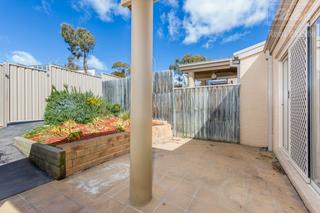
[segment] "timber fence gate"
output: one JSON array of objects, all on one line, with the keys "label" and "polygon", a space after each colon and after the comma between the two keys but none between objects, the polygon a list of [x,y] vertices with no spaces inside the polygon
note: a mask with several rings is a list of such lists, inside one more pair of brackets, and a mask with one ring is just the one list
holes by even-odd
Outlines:
[{"label": "timber fence gate", "polygon": [[173,127],[174,129],[174,134],[179,137],[185,137],[210,140],[238,143],[240,142],[240,85],[222,85],[220,86],[212,86],[176,89],[174,91],[174,108],[175,122]]},{"label": "timber fence gate", "polygon": [[[153,118],[158,119],[165,120],[172,124],[175,136],[182,137],[186,137],[236,143],[240,143],[240,85],[230,85],[212,86],[189,88],[173,88],[173,76],[172,72],[161,72],[159,73],[154,73],[153,82]],[[103,82],[103,95],[106,100],[111,102],[120,104],[125,110],[130,111],[130,78],[107,81]]]},{"label": "timber fence gate", "polygon": [[7,63],[0,65],[0,126],[5,126],[9,123],[18,122],[39,120],[43,120],[43,116],[46,104],[46,99],[50,93],[53,85],[59,90],[63,89],[64,85],[75,88],[81,91],[90,91],[97,95],[102,95],[102,81],[99,77],[77,72],[71,71],[59,66],[53,65],[44,66],[40,68]]}]

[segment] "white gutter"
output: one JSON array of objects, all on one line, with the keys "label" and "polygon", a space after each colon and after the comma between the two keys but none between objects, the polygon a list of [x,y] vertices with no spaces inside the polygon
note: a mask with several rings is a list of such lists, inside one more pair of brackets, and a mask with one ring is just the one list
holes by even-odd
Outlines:
[{"label": "white gutter", "polygon": [[272,151],[273,149],[273,61],[272,56],[271,56],[269,51],[267,51],[266,54],[267,65],[268,73],[268,96],[268,126],[267,131],[268,151]]}]

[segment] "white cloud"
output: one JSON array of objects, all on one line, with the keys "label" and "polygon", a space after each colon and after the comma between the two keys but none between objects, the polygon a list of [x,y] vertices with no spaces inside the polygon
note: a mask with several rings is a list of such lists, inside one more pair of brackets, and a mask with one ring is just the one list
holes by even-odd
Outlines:
[{"label": "white cloud", "polygon": [[106,69],[106,65],[96,57],[94,55],[90,55],[87,62],[88,63],[88,67],[91,68],[97,69],[98,70],[102,70]]},{"label": "white cloud", "polygon": [[227,36],[223,38],[221,43],[223,44],[232,42],[236,41],[240,39],[250,33],[247,31],[240,33],[236,33],[232,35],[228,36]]},{"label": "white cloud", "polygon": [[157,30],[157,34],[159,38],[163,38],[164,35],[163,30],[160,26]]},{"label": "white cloud", "polygon": [[175,8],[177,8],[179,5],[179,0],[163,0],[164,3]]},{"label": "white cloud", "polygon": [[161,14],[160,18],[161,22],[161,26],[158,28],[157,33],[160,38],[161,38],[164,36],[164,32],[163,28],[166,27],[169,37],[172,40],[177,40],[180,36],[180,34],[182,23],[178,16],[176,14],[177,10],[176,9],[172,9],[167,13],[165,12]]},{"label": "white cloud", "polygon": [[41,63],[35,59],[30,53],[22,51],[13,51],[11,57],[10,56],[9,60],[15,63],[26,65],[38,65]]},{"label": "white cloud", "polygon": [[204,48],[208,49],[212,47],[215,42],[216,42],[218,38],[217,37],[213,37],[209,39],[208,40],[203,46]]},{"label": "white cloud", "polygon": [[204,37],[212,36],[221,34],[231,30],[237,27],[250,27],[264,21],[268,18],[268,9],[274,1],[266,0],[234,0],[230,1],[222,0],[186,0],[183,9],[186,14],[183,24],[183,27],[186,33],[184,41],[185,44],[189,44],[196,43],[200,39]]},{"label": "white cloud", "polygon": [[176,12],[173,10],[172,10],[167,14],[168,26],[168,30],[170,37],[172,40],[176,40],[177,36],[179,36],[179,31],[182,23],[181,23],[180,19],[176,16]]},{"label": "white cloud", "polygon": [[51,9],[51,5],[53,1],[54,0],[41,0],[41,3],[33,8],[35,8],[35,10],[36,10],[44,13],[48,15],[50,15],[52,11]]},{"label": "white cloud", "polygon": [[[114,16],[120,16],[124,18],[128,18],[129,16],[129,10],[126,8],[121,6],[119,2],[116,0],[81,0],[78,2],[78,6],[83,9],[86,8],[91,8],[98,14],[99,18],[103,21],[108,22],[112,21]],[[73,5],[74,8],[77,9],[77,5]]]}]

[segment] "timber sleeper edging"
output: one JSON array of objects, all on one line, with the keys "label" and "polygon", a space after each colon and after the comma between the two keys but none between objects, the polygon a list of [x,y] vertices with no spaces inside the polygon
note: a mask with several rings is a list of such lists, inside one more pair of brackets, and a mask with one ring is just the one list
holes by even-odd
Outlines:
[{"label": "timber sleeper edging", "polygon": [[54,146],[52,145],[41,144],[31,140],[21,137],[15,137],[15,146],[33,162],[38,167],[52,177],[56,179],[62,179],[75,173],[92,167],[102,163],[113,159],[125,154],[129,153],[130,145],[130,136],[128,132],[119,133],[82,140]]}]

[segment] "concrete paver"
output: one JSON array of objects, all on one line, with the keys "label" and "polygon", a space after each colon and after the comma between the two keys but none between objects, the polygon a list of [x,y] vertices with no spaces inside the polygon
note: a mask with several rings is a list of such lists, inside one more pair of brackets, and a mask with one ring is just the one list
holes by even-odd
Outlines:
[{"label": "concrete paver", "polygon": [[154,156],[153,167],[154,171],[153,190],[153,199],[148,205],[137,207],[131,205],[129,201],[129,155],[123,156],[62,180],[48,183],[0,202],[1,208],[13,208],[21,212],[57,212],[61,211],[66,212],[201,212],[308,212],[286,176],[274,170],[272,166],[272,153],[268,153],[255,148],[238,145],[191,140],[173,151],[154,149]]}]

